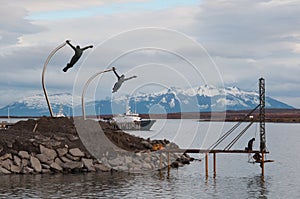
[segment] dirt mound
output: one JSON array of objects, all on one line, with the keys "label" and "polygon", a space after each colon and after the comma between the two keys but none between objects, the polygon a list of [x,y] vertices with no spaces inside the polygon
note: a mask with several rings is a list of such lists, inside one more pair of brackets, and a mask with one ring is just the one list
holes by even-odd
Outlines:
[{"label": "dirt mound", "polygon": [[[71,119],[64,117],[58,118],[42,117],[41,119],[35,120],[30,119],[26,121],[20,121],[10,128],[5,130],[0,130],[1,135],[0,146],[0,155],[7,153],[13,153],[17,151],[24,150],[34,153],[39,153],[39,143],[51,148],[55,149],[66,145],[70,147],[78,147],[82,149],[87,153],[88,153],[78,136],[72,117]],[[166,140],[148,140],[128,134],[119,129],[116,129],[108,123],[104,122],[100,122],[101,127],[108,138],[110,140],[117,146],[128,151],[134,151],[151,150],[153,145],[158,143],[164,146],[170,142]]]}]

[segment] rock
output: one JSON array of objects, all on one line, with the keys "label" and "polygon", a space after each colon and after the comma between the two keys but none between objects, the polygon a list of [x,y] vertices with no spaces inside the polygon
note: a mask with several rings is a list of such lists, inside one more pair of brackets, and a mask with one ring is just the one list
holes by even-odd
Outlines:
[{"label": "rock", "polygon": [[16,155],[14,155],[14,163],[18,166],[22,165],[21,164],[21,159]]},{"label": "rock", "polygon": [[31,156],[30,159],[30,163],[32,167],[35,171],[40,173],[42,171],[42,167],[40,162],[38,158]]},{"label": "rock", "polygon": [[6,169],[1,166],[0,167],[0,174],[11,174],[11,172],[10,171]]},{"label": "rock", "polygon": [[113,167],[120,166],[125,163],[123,162],[125,161],[123,161],[118,158],[111,160],[108,161],[108,163]]},{"label": "rock", "polygon": [[133,160],[131,156],[125,156],[125,162],[126,164],[131,163],[132,163]]},{"label": "rock", "polygon": [[49,148],[56,147],[61,145],[61,142],[59,141],[54,140],[50,140],[50,141],[40,143],[43,145]]},{"label": "rock", "polygon": [[54,161],[54,160],[57,155],[56,151],[52,149],[47,148],[42,145],[40,145],[40,153],[46,156],[53,161]]},{"label": "rock", "polygon": [[63,168],[66,169],[72,169],[70,170],[75,169],[79,169],[83,167],[83,166],[82,162],[78,162],[70,161],[72,162],[67,162],[62,165]]},{"label": "rock", "polygon": [[60,165],[55,162],[53,162],[53,164],[52,162],[50,166],[51,168],[52,169],[56,171],[62,171],[63,169]]},{"label": "rock", "polygon": [[50,139],[52,138],[41,135],[35,135],[34,138],[42,142],[46,142],[51,140]]},{"label": "rock", "polygon": [[142,166],[142,168],[147,169],[145,170],[149,170],[152,169],[151,165],[148,163],[144,163]]},{"label": "rock", "polygon": [[52,171],[49,169],[42,169],[41,173],[45,174],[46,173],[50,173]]},{"label": "rock", "polygon": [[111,167],[110,169],[109,167],[102,164],[97,164],[99,163],[93,165],[93,166],[96,170],[97,171],[106,172],[111,171]]},{"label": "rock", "polygon": [[13,165],[13,164],[12,160],[8,159],[6,159],[2,162],[1,166],[6,169],[10,171],[11,169],[11,165]]},{"label": "rock", "polygon": [[87,171],[96,171],[96,170],[93,166],[93,160],[91,159],[82,158],[82,162],[84,166],[89,170]]},{"label": "rock", "polygon": [[13,143],[7,141],[6,144],[8,148],[12,148],[13,147]]},{"label": "rock", "polygon": [[60,148],[56,149],[56,150],[58,154],[59,157],[60,155],[60,157],[65,155],[66,153],[67,155],[68,149],[66,148]]},{"label": "rock", "polygon": [[23,159],[29,159],[30,157],[28,152],[26,151],[19,151],[18,155]]},{"label": "rock", "polygon": [[80,157],[76,157],[71,155],[72,154],[66,154],[65,156],[69,159],[75,161],[80,161]]},{"label": "rock", "polygon": [[21,172],[24,174],[30,174],[34,172],[34,169],[31,168],[27,166],[25,168],[24,166]]},{"label": "rock", "polygon": [[73,156],[78,157],[84,157],[85,156],[83,152],[78,148],[71,148],[73,149],[69,149],[69,153]]},{"label": "rock", "polygon": [[50,166],[47,164],[40,164],[42,165],[42,169],[50,169]]},{"label": "rock", "polygon": [[50,158],[44,154],[37,154],[36,156],[39,160],[39,161],[43,163],[50,164],[55,160]]},{"label": "rock", "polygon": [[61,156],[61,159],[64,163],[73,161],[63,156],[62,158]]},{"label": "rock", "polygon": [[53,138],[58,141],[64,141],[65,139],[65,138],[55,135],[53,135]]},{"label": "rock", "polygon": [[0,160],[12,159],[12,155],[13,154],[8,153],[4,154],[4,155],[0,157]]},{"label": "rock", "polygon": [[146,147],[148,149],[152,149],[153,145],[147,141],[145,140],[140,143],[143,144],[145,148]]},{"label": "rock", "polygon": [[25,167],[29,165],[29,161],[26,159],[22,159],[21,162],[21,167]]},{"label": "rock", "polygon": [[3,150],[3,147],[4,146],[0,145],[0,154]]},{"label": "rock", "polygon": [[61,159],[60,158],[56,158],[54,162],[59,165],[61,166],[63,163]]},{"label": "rock", "polygon": [[69,134],[68,133],[67,137],[70,141],[74,141],[79,140],[79,137]]},{"label": "rock", "polygon": [[11,165],[11,169],[10,169],[12,173],[20,173],[22,169],[21,170],[21,166]]}]

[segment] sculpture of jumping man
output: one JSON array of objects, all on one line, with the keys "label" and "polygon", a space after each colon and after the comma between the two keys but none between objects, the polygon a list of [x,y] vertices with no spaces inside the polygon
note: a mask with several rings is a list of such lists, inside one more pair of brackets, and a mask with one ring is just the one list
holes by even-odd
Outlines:
[{"label": "sculpture of jumping man", "polygon": [[66,41],[66,42],[75,52],[75,53],[70,62],[70,64],[69,62],[65,68],[63,68],[64,73],[65,71],[66,73],[68,69],[73,67],[74,64],[79,60],[83,53],[83,51],[89,48],[93,48],[93,45],[87,46],[83,48],[79,48],[81,47],[78,45],[75,47],[71,44],[69,40]]},{"label": "sculpture of jumping man", "polygon": [[114,67],[112,68],[117,78],[118,79],[113,88],[113,89],[112,93],[118,92],[117,91],[121,86],[124,82],[125,81],[129,80],[133,78],[135,78],[138,76],[134,76],[127,78],[126,79],[124,74],[123,73],[120,77],[117,73],[116,70],[116,68]]}]

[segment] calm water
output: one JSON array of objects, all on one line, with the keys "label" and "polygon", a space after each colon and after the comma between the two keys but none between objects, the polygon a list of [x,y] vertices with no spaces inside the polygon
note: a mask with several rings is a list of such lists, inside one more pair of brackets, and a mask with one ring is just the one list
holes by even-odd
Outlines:
[{"label": "calm water", "polygon": [[[200,162],[196,161],[189,165],[178,169],[172,169],[168,178],[167,172],[163,171],[160,175],[158,171],[141,174],[113,173],[100,173],[78,174],[60,175],[62,174],[50,175],[15,175],[1,176],[0,185],[0,198],[74,198],[78,197],[91,198],[300,198],[300,174],[299,170],[300,160],[299,156],[300,146],[299,124],[267,124],[267,147],[271,153],[267,157],[275,160],[275,162],[266,164],[265,175],[265,183],[261,179],[259,165],[255,165],[247,162],[248,158],[248,154],[217,154],[217,178],[212,178],[212,155],[210,158],[209,172],[210,177],[206,179],[204,172],[204,161]],[[214,137],[210,134],[215,134],[219,135],[219,130],[225,131],[232,127],[233,123],[226,123],[223,127],[223,123],[200,123],[193,120],[184,120],[181,122],[174,120],[165,121],[161,120],[156,123],[152,131],[142,132],[130,132],[144,137],[159,138],[166,138],[174,141],[184,148],[190,147],[194,148],[211,144]],[[259,132],[255,124],[236,144],[235,148],[243,149],[251,137],[257,137],[254,147],[258,149],[259,143]],[[198,158],[202,158],[202,155],[193,155]]]}]

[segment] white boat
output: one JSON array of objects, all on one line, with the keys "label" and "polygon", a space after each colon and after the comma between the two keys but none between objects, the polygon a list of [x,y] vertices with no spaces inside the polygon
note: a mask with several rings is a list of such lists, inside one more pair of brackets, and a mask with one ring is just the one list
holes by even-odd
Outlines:
[{"label": "white boat", "polygon": [[123,130],[150,130],[153,125],[156,121],[156,120],[147,119],[143,119],[136,113],[132,113],[129,108],[125,114],[120,114],[116,115],[113,117],[111,122],[119,128]]}]

